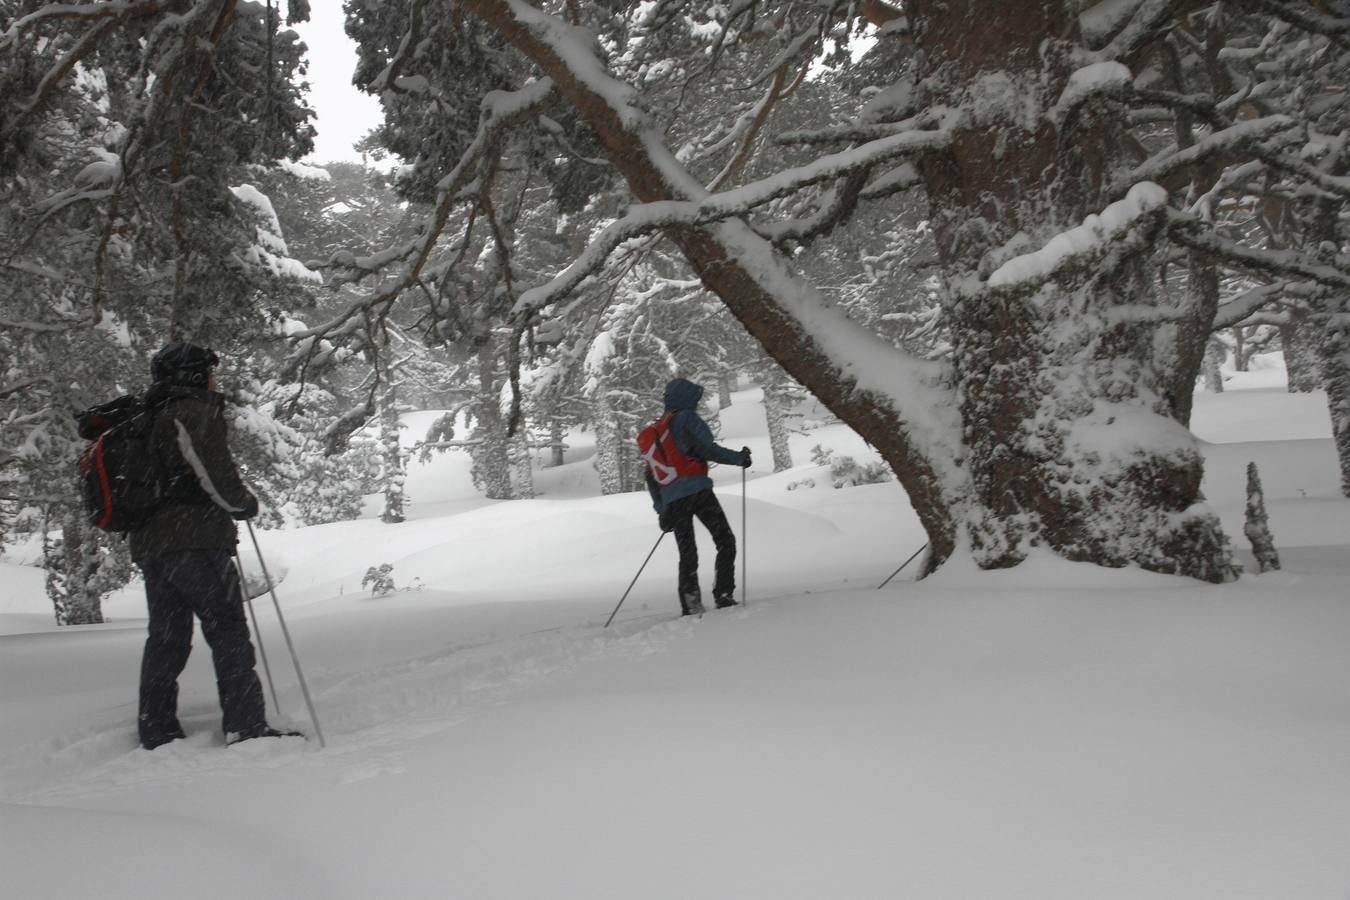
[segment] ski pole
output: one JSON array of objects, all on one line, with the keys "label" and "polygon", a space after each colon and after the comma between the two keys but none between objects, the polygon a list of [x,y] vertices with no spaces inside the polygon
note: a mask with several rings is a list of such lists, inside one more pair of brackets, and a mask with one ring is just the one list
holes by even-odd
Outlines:
[{"label": "ski pole", "polygon": [[641,566],[603,627],[606,628],[610,625],[614,618],[648,563],[656,551],[667,532],[663,531],[662,532]]},{"label": "ski pole", "polygon": [[263,666],[270,693],[272,698],[274,710],[280,711],[280,706],[264,645],[254,609],[245,589],[244,572],[236,550],[234,560],[239,582],[240,595],[247,609]]},{"label": "ski pole", "polygon": [[883,581],[877,588],[879,590],[884,587],[928,547],[927,542],[917,550],[894,572]]},{"label": "ski pole", "polygon": [[742,524],[741,547],[742,569],[742,606],[748,605],[748,537],[746,523],[747,517],[746,513],[747,507],[746,491],[747,479],[747,468],[742,466]]},{"label": "ski pole", "polygon": [[310,694],[295,650],[271,579],[259,546],[251,521],[245,520],[253,544],[270,594],[272,598],[282,632],[294,665],[302,692],[321,747],[326,745]]}]

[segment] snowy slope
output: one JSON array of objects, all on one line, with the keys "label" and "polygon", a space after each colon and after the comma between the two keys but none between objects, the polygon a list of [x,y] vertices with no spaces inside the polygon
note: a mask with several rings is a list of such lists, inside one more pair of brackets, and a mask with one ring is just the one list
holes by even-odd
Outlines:
[{"label": "snowy slope", "polygon": [[[1289,397],[1256,374],[1197,400],[1196,431],[1207,443],[1207,494],[1239,545],[1246,462],[1258,461],[1286,570],[1221,587],[1040,559],[999,575],[950,567],[926,582],[875,588],[924,538],[894,483],[832,491],[809,464],[779,475],[751,472],[748,490],[750,607],[675,619],[674,548],[665,540],[611,629],[599,628],[659,533],[643,496],[600,498],[581,435],[568,466],[538,473],[538,500],[496,504],[474,497],[463,458],[444,456],[410,474],[411,521],[395,527],[368,520],[260,536],[271,565],[287,573],[279,591],[329,742],[222,746],[208,654],[198,651],[183,679],[182,708],[189,739],[151,753],[135,749],[134,698],[144,613],[135,589],[109,603],[110,626],[53,630],[36,569],[0,562],[0,897],[5,897],[936,898],[1343,898],[1350,893],[1349,653],[1350,606],[1344,602],[1350,502],[1339,497],[1322,396]],[[261,627],[282,698],[277,720],[305,726],[304,707],[272,614],[260,605]],[[722,413],[722,442],[770,459],[755,390]],[[828,424],[793,440],[799,463],[814,444],[872,459],[852,433]],[[426,586],[375,600],[358,588],[366,567],[391,562],[396,583]],[[720,469],[719,492],[739,532],[740,471]],[[815,475],[817,488],[786,487]]]}]

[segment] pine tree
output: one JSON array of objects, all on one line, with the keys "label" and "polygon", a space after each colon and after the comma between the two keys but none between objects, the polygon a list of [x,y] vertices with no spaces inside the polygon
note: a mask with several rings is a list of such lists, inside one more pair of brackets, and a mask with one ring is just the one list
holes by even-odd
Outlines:
[{"label": "pine tree", "polygon": [[1247,495],[1244,533],[1250,542],[1259,567],[1260,572],[1279,570],[1281,566],[1266,512],[1261,484],[1256,464],[1251,461],[1247,467]]}]

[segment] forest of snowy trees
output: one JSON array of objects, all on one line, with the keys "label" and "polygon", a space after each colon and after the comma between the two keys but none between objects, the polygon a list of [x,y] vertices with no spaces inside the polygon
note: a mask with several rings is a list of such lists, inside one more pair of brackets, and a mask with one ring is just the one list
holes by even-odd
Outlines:
[{"label": "forest of snowy trees", "polygon": [[996,5],[976,0],[604,0],[344,0],[348,32],[360,49],[353,81],[381,101],[384,117],[362,148],[395,168],[299,164],[313,147],[303,45],[289,26],[309,17],[307,0],[0,0],[0,534],[41,534],[50,595],[61,623],[99,622],[99,599],[132,576],[123,544],[84,524],[72,475],[80,447],[71,411],[144,387],[149,355],[172,338],[216,347],[235,414],[236,452],[272,526],[355,517],[365,495],[382,492],[384,521],[404,520],[400,410],[446,409],[416,452],[469,452],[476,485],[491,499],[532,497],[532,467],[561,461],[568,429],[594,430],[605,492],[642,488],[634,437],[670,376],[685,375],[724,395],[742,379],[763,386],[775,470],[791,466],[786,437],[795,401],[807,392],[878,450],[908,496],[930,540],[925,572],[962,553],[984,568],[1014,567],[1036,546],[1074,560],[1224,581],[1236,576],[1230,541],[1200,495],[1202,461],[1188,427],[1195,388],[1221,389],[1220,362],[1243,367],[1257,351],[1283,350],[1293,391],[1325,389],[1346,495],[1350,496],[1350,12],[1348,0],[1010,0]]}]

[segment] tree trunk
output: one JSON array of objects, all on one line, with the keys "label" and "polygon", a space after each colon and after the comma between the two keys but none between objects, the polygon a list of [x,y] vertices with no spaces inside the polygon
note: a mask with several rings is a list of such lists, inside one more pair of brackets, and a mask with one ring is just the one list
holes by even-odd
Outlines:
[{"label": "tree trunk", "polygon": [[[1326,390],[1333,437],[1341,470],[1341,489],[1344,496],[1350,497],[1350,294],[1343,292],[1328,292],[1315,298],[1313,319],[1316,331],[1320,333],[1319,350],[1322,385]],[[1337,198],[1325,197],[1315,202],[1311,235],[1322,246],[1338,246],[1338,223],[1342,216],[1345,204]],[[1333,165],[1332,174],[1344,177],[1350,170],[1350,156],[1342,147],[1340,160]]]},{"label": "tree trunk", "polygon": [[554,418],[550,423],[550,466],[559,467],[565,464],[564,430],[561,420]]},{"label": "tree trunk", "polygon": [[535,496],[533,476],[533,450],[529,447],[527,432],[522,428],[511,442],[509,451],[513,470],[513,495],[515,499],[529,499]]},{"label": "tree trunk", "polygon": [[1290,307],[1288,311],[1288,321],[1280,327],[1280,335],[1287,375],[1287,390],[1291,393],[1306,393],[1322,388],[1322,377],[1319,347],[1323,333],[1316,323],[1315,317],[1303,310]]},{"label": "tree trunk", "polygon": [[790,432],[787,425],[789,396],[782,385],[766,380],[763,387],[765,413],[773,463],[773,472],[779,472],[789,469],[793,465],[789,441]]},{"label": "tree trunk", "polygon": [[1251,352],[1247,346],[1245,329],[1241,326],[1235,326],[1230,330],[1234,340],[1234,348],[1233,352],[1234,362],[1234,371],[1247,373]]},{"label": "tree trunk", "polygon": [[400,445],[396,387],[388,382],[388,387],[380,400],[379,412],[381,479],[383,486],[384,506],[380,521],[390,524],[405,522],[405,498],[404,491],[406,479],[403,453]]},{"label": "tree trunk", "polygon": [[1227,354],[1227,348],[1219,340],[1212,340],[1205,357],[1204,366],[1205,388],[1210,393],[1223,393],[1224,385],[1221,368]]},{"label": "tree trunk", "polygon": [[732,404],[732,393],[734,389],[735,377],[734,373],[726,372],[717,375],[717,384],[719,409],[729,408]]},{"label": "tree trunk", "polygon": [[1147,220],[1140,221],[1134,252],[1118,238],[1111,254],[1038,283],[966,299],[971,284],[979,284],[990,256],[1022,234],[1037,248],[1107,206],[1106,180],[1119,139],[1116,117],[1084,110],[1075,115],[1070,143],[1046,114],[1059,99],[1073,66],[1074,45],[1064,26],[1075,21],[1075,3],[1014,0],[993,17],[979,0],[913,0],[907,7],[917,36],[936,104],[958,108],[978,96],[980,107],[961,125],[948,154],[926,158],[923,168],[944,282],[945,305],[952,310],[955,366],[975,497],[967,508],[967,528],[978,562],[985,568],[1016,565],[1034,544],[1046,544],[1066,558],[1116,567],[1132,563],[1151,570],[1217,581],[1233,577],[1231,550],[1215,515],[1197,510],[1203,460],[1184,426],[1204,347],[1194,336],[1165,353],[1155,349],[1156,325],[1109,322],[1115,306],[1158,306],[1146,259],[1152,244]]},{"label": "tree trunk", "polygon": [[475,442],[469,447],[474,463],[474,480],[488,499],[507,500],[512,499],[511,470],[506,434],[506,426],[500,409],[501,383],[496,372],[497,357],[495,340],[489,340],[480,350],[478,357],[479,379],[479,394],[475,409],[478,421],[471,437]]},{"label": "tree trunk", "polygon": [[[1338,316],[1329,317],[1328,329],[1322,342],[1322,362],[1323,384],[1326,390],[1333,437],[1341,471],[1341,489],[1344,496],[1350,497],[1350,308]],[[1350,307],[1345,298],[1341,298],[1341,305]]]},{"label": "tree trunk", "polygon": [[619,438],[618,431],[614,424],[614,414],[605,395],[605,389],[602,384],[598,389],[595,424],[596,446],[595,466],[599,476],[602,494],[607,495],[622,493],[624,489],[620,468]]},{"label": "tree trunk", "polygon": [[[1188,281],[1186,302],[1190,316],[1175,326],[1177,359],[1174,369],[1175,378],[1167,389],[1166,398],[1173,411],[1173,417],[1181,424],[1189,427],[1195,387],[1195,376],[1212,356],[1211,331],[1219,305],[1220,281],[1217,263],[1212,255],[1192,250],[1188,255]],[[1212,380],[1207,367],[1206,376],[1209,383],[1218,385],[1216,392],[1222,390],[1222,382],[1215,363]]]},{"label": "tree trunk", "polygon": [[100,624],[104,621],[101,610],[101,594],[98,576],[102,561],[95,534],[88,531],[80,511],[73,507],[64,514],[62,521],[62,536],[58,542],[52,543],[44,526],[44,567],[47,573],[46,586],[58,625]]}]

